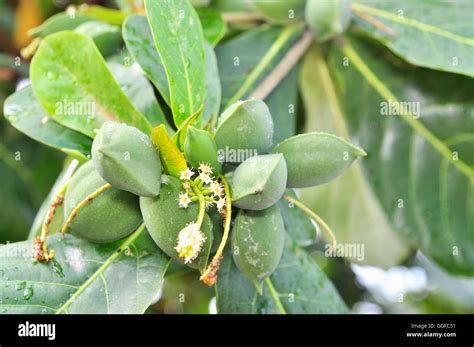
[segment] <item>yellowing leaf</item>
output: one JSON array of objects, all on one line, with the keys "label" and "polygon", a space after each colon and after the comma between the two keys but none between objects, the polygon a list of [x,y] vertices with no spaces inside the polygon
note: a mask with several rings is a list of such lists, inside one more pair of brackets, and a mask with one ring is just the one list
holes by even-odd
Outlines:
[{"label": "yellowing leaf", "polygon": [[151,135],[152,141],[157,149],[164,168],[165,172],[173,176],[179,176],[180,172],[186,169],[187,165],[184,156],[167,133],[165,126],[162,124],[153,129]]}]

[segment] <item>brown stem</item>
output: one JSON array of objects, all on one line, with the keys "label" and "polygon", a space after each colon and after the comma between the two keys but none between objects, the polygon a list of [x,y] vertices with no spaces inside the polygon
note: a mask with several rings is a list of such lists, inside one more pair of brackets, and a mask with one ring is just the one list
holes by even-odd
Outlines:
[{"label": "brown stem", "polygon": [[254,91],[250,96],[254,98],[264,100],[285,77],[297,63],[302,56],[310,46],[313,38],[312,33],[307,29],[302,36],[286,54],[276,67]]}]

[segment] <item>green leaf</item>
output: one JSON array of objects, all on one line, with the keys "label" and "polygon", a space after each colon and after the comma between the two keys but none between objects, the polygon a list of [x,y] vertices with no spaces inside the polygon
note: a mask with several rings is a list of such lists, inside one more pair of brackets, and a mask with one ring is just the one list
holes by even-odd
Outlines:
[{"label": "green leaf", "polygon": [[164,0],[160,1],[145,1],[145,5],[148,19],[153,35],[155,43],[165,69],[170,89],[170,97],[171,107],[176,126],[180,125],[188,116],[195,113],[204,102],[206,94],[206,82],[205,78],[206,64],[204,38],[198,15],[187,0]]},{"label": "green leaf", "polygon": [[[400,63],[395,66],[379,59],[380,53],[379,49],[372,49],[364,42],[351,40],[344,46],[342,52],[336,51],[331,59],[333,68],[341,87],[341,98],[350,132],[355,140],[368,150],[368,157],[362,162],[366,176],[389,218],[397,230],[426,254],[450,272],[468,275],[474,275],[474,236],[472,232],[474,224],[474,137],[474,104],[472,100],[473,80],[465,77],[422,69],[415,70]],[[393,109],[393,103],[400,106],[400,101],[405,102],[405,110],[401,112]],[[344,57],[349,57],[350,65],[345,67],[340,63]]]},{"label": "green leaf", "polygon": [[96,5],[83,5],[78,7],[78,12],[80,13],[94,18],[109,24],[116,25],[121,25],[129,13],[128,12]]},{"label": "green leaf", "polygon": [[58,122],[93,138],[94,132],[105,120],[113,120],[123,122],[136,127],[148,134],[151,130],[151,126],[144,116],[138,112],[123,92],[107,67],[99,51],[90,38],[74,32],[61,32],[49,36],[43,40],[32,62],[30,72],[34,92],[47,112]]},{"label": "green leaf", "polygon": [[159,153],[161,161],[163,165],[165,172],[172,176],[178,177],[180,176],[180,172],[185,170],[187,166],[184,156],[168,134],[164,125],[160,125],[152,130],[151,137],[152,141],[157,149]]},{"label": "green leaf", "polygon": [[147,79],[136,65],[125,66],[121,64],[113,62],[108,62],[108,66],[115,78],[126,95],[136,108],[138,110],[146,117],[152,126],[164,124],[168,130],[172,130],[155,96],[153,88]]},{"label": "green leaf", "polygon": [[121,33],[119,27],[102,22],[98,21],[88,21],[78,26],[75,31],[84,35],[91,37],[103,56],[109,55],[119,50],[122,43]]},{"label": "green leaf", "polygon": [[347,313],[347,308],[333,285],[311,257],[302,249],[287,240],[280,264],[270,278],[274,291],[273,296],[265,281],[263,296],[259,296],[252,283],[238,270],[233,261],[230,249],[228,249],[221,264],[216,288],[217,296],[217,309],[219,313],[249,314],[262,313],[282,313],[282,308],[285,313],[295,314],[340,313]]},{"label": "green leaf", "polygon": [[[145,16],[133,15],[127,18],[123,27],[123,38],[130,53],[139,64],[149,79],[154,84],[167,104],[170,105],[170,99],[168,81],[165,70],[160,57],[154,45],[153,36]],[[221,89],[217,62],[213,48],[210,44],[205,43],[206,55],[206,76],[207,94],[204,103],[203,117],[198,122],[199,124],[208,121],[217,117],[219,111],[221,99]]]},{"label": "green leaf", "polygon": [[165,70],[154,44],[152,32],[145,16],[137,15],[130,15],[125,21],[123,25],[122,32],[123,38],[129,52],[141,67],[146,75],[158,90],[167,104],[170,105],[169,88]]},{"label": "green leaf", "polygon": [[53,235],[47,238],[49,248],[55,250],[57,265],[34,262],[31,257],[32,241],[11,244],[0,247],[0,269],[0,312],[21,314],[82,313],[96,314],[101,313],[126,313],[142,314],[159,292],[170,259],[160,251],[143,227],[142,227],[126,239],[110,244],[101,245],[93,244],[69,235],[65,237]]},{"label": "green leaf", "polygon": [[216,56],[213,47],[209,43],[205,43],[206,55],[206,86],[207,92],[206,97],[204,103],[204,108],[202,117],[198,120],[198,124],[211,121],[217,119],[219,113],[221,101],[221,86]]},{"label": "green leaf", "polygon": [[[472,23],[472,2],[468,0],[446,1],[434,1],[388,0],[384,1],[370,0],[356,0],[352,6],[355,22],[358,28],[371,37],[379,41],[403,59],[413,64],[431,68],[470,76],[474,76],[474,27]],[[372,25],[374,21],[383,25]]]},{"label": "green leaf", "polygon": [[34,37],[45,37],[51,34],[62,31],[69,30],[73,30],[82,24],[95,19],[93,17],[77,13],[73,16],[72,16],[66,12],[62,12],[52,16],[45,21],[39,26],[32,29],[27,33]]},{"label": "green leaf", "polygon": [[299,68],[297,64],[267,97],[265,101],[272,115],[274,131],[273,136],[273,143],[279,143],[289,137],[296,135],[298,95],[298,78]]},{"label": "green leaf", "polygon": [[227,29],[227,25],[219,11],[217,11],[211,8],[204,7],[200,7],[196,9],[199,16],[203,31],[204,36],[207,40],[212,46],[216,46],[225,34]]},{"label": "green leaf", "polygon": [[23,133],[39,142],[58,149],[79,158],[83,159],[90,153],[92,142],[88,137],[80,133],[65,127],[53,120],[43,108],[33,93],[31,86],[28,86],[10,95],[6,100],[4,104],[4,115],[11,125]]},{"label": "green leaf", "polygon": [[[364,246],[365,256],[363,260],[348,256],[349,261],[386,268],[399,264],[404,260],[409,250],[400,237],[392,227],[381,205],[372,190],[362,172],[361,161],[355,161],[345,173],[324,185],[301,190],[301,198],[305,204],[320,215],[331,227],[339,243],[344,244],[360,244]],[[347,127],[347,118],[344,118],[328,68],[320,48],[314,47],[305,55],[300,72],[300,88],[305,110],[306,120],[305,132],[322,131],[339,135],[349,139]]]},{"label": "green leaf", "polygon": [[239,35],[234,38],[219,45],[216,49],[216,53],[218,60],[222,89],[222,107],[226,108],[235,102],[249,97],[252,92],[275,67],[291,46],[299,37],[304,29],[300,25],[295,25],[284,28],[263,25],[257,28],[249,30]]}]

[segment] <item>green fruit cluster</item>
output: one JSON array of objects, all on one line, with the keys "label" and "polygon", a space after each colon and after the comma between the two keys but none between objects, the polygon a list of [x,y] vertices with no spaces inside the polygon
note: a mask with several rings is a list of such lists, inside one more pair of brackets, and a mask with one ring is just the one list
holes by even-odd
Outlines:
[{"label": "green fruit cluster", "polygon": [[[258,99],[235,102],[222,115],[215,133],[189,125],[181,135],[185,134],[183,152],[179,151],[179,144],[169,139],[150,137],[134,127],[113,122],[105,122],[97,133],[92,146],[92,160],[83,165],[72,178],[65,196],[65,218],[72,233],[93,242],[109,242],[125,237],[143,223],[154,241],[162,251],[175,260],[200,271],[205,276],[209,276],[226,240],[231,223],[227,218],[233,218],[233,227],[230,231],[233,257],[236,265],[255,285],[260,292],[263,280],[272,274],[279,262],[283,251],[285,228],[278,202],[282,199],[287,188],[300,188],[322,184],[340,175],[357,157],[366,155],[363,150],[334,135],[322,133],[310,133],[291,137],[278,144],[273,144],[273,121],[268,107]],[[227,157],[218,153],[224,148],[228,151],[248,151],[249,157]],[[209,262],[210,255],[215,252],[213,261]],[[168,168],[179,168],[172,171]]]}]

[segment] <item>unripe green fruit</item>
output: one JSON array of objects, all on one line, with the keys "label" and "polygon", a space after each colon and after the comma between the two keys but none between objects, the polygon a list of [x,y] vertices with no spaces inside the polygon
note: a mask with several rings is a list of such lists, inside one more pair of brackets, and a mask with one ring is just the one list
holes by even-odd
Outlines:
[{"label": "unripe green fruit", "polygon": [[273,273],[280,261],[283,252],[285,233],[283,221],[279,209],[276,205],[261,211],[239,211],[232,232],[232,248],[234,261],[241,272],[245,275],[253,282],[260,293],[262,292],[262,281]]},{"label": "unripe green fruit", "polygon": [[279,23],[286,23],[295,21],[303,17],[304,13],[305,3],[306,0],[253,0],[253,3],[260,13],[265,17],[271,21]]},{"label": "unripe green fruit", "polygon": [[287,182],[287,168],[285,158],[280,154],[271,154],[267,155],[256,156],[248,159],[238,166],[233,175],[231,180],[232,196],[233,205],[242,209],[255,210],[263,210],[275,204],[282,196],[285,190]]},{"label": "unripe green fruit", "polygon": [[[93,242],[102,243],[111,242],[123,238],[132,232],[139,226],[142,221],[139,206],[138,197],[125,191],[110,187],[95,197],[80,209],[69,226],[68,230],[75,235]],[[91,161],[81,166],[78,170],[72,177],[65,195],[64,202],[64,215],[66,220],[74,209],[78,205],[92,193],[101,187],[107,184],[96,171]]]},{"label": "unripe green fruit", "polygon": [[93,142],[92,149],[92,157],[94,165],[102,178],[111,184],[116,188],[130,192],[136,195],[151,197],[158,195],[160,188],[160,178],[162,170],[159,156],[153,144],[148,136],[136,128],[120,123],[108,121],[103,124],[97,134]]},{"label": "unripe green fruit", "polygon": [[207,131],[198,129],[190,125],[187,130],[184,148],[185,157],[187,161],[192,168],[197,169],[201,163],[211,164],[214,174],[217,175],[221,173],[221,164],[218,160],[218,153],[216,144],[210,133]]},{"label": "unripe green fruit", "polygon": [[[273,144],[273,121],[269,110],[266,104],[262,101],[254,99],[244,101],[239,101],[231,105],[222,115],[214,138],[219,152],[227,152],[230,150],[233,154],[237,153],[236,159],[243,157],[247,154],[246,158],[252,155],[267,153],[271,148]],[[223,161],[231,161],[223,156]],[[239,162],[244,160],[235,160]],[[242,156],[237,154],[242,153]]]},{"label": "unripe green fruit", "polygon": [[367,155],[362,149],[352,145],[340,137],[331,134],[321,133],[309,133],[291,137],[278,144],[273,150],[274,153],[282,153],[286,160],[288,171],[288,187],[296,188],[313,186],[325,183],[336,177],[346,170],[357,157]]},{"label": "unripe green fruit", "polygon": [[[186,227],[189,223],[196,222],[198,217],[198,202],[191,203],[187,208],[180,208],[178,202],[179,198],[179,194],[184,193],[181,182],[176,178],[166,175],[162,175],[161,191],[159,196],[153,198],[145,197],[140,197],[140,206],[145,224],[152,238],[162,251],[172,258],[182,263],[183,259],[179,257],[179,255],[176,249],[178,236],[181,230]],[[208,259],[213,241],[212,222],[206,213],[201,229],[206,239],[198,255],[188,266],[203,271],[207,264]]]},{"label": "unripe green fruit", "polygon": [[305,11],[306,22],[312,30],[317,41],[323,42],[343,33],[349,25],[351,18],[351,11],[350,0],[334,0],[330,1],[314,0],[307,0]]}]

